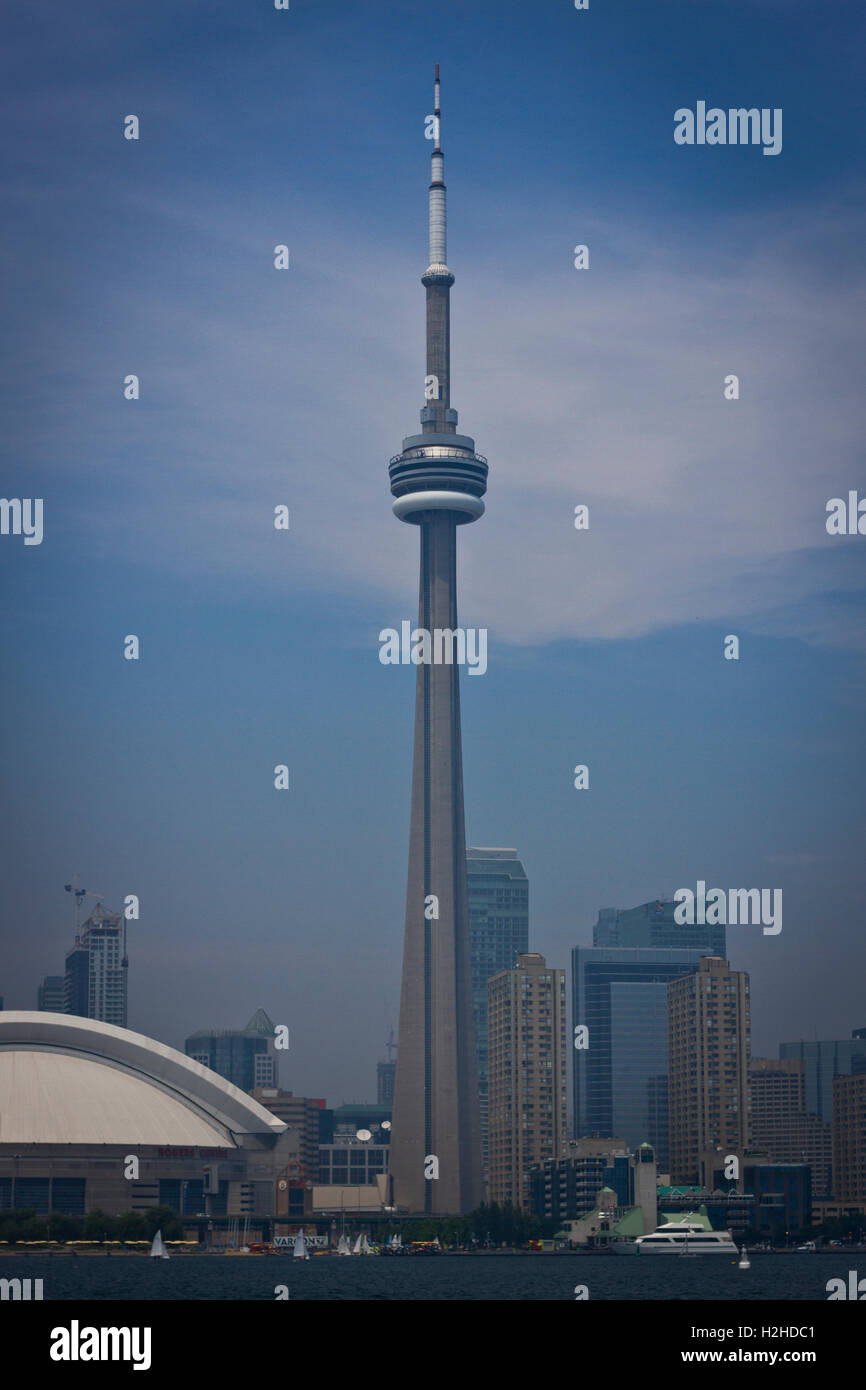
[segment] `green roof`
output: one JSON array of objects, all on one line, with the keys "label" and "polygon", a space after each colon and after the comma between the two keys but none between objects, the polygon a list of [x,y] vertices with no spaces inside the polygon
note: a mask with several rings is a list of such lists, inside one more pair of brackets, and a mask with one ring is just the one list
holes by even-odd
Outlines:
[{"label": "green roof", "polygon": [[631,1237],[645,1234],[642,1209],[638,1206],[630,1208],[614,1228],[613,1232],[616,1236]]}]

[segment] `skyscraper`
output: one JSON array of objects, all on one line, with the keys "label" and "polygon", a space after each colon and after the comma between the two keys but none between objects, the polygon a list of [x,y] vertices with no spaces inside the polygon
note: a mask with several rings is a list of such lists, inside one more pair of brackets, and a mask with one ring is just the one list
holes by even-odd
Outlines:
[{"label": "skyscraper", "polygon": [[726,949],[726,929],[724,925],[678,923],[674,918],[675,905],[672,900],[651,900],[631,909],[611,908],[601,909],[593,934],[593,946],[604,948],[700,949],[723,957]]},{"label": "skyscraper", "polygon": [[396,1205],[417,1212],[462,1212],[476,1207],[483,1193],[477,1077],[472,1011],[459,694],[456,586],[456,528],[483,515],[488,466],[469,436],[456,434],[457,412],[450,405],[450,288],[455,279],[446,264],[446,195],[440,133],[439,73],[437,64],[434,91],[432,177],[429,192],[429,265],[422,278],[426,291],[426,403],[421,411],[421,433],[404,438],[402,452],[391,460],[389,470],[394,513],[402,520],[420,527],[419,630],[431,634],[425,660],[418,662],[408,875],[391,1162]]},{"label": "skyscraper", "polygon": [[805,1066],[805,1103],[809,1112],[821,1116],[826,1122],[833,1122],[833,1081],[836,1076],[849,1075],[853,1073],[855,1059],[860,1058],[866,1059],[866,1029],[853,1030],[851,1039],[819,1041],[799,1041],[779,1044],[779,1059],[800,1059]]},{"label": "skyscraper", "polygon": [[395,1049],[393,1028],[391,1028],[386,1046],[388,1055],[387,1059],[380,1059],[377,1063],[377,1106],[393,1106],[396,1063],[392,1056]]},{"label": "skyscraper", "polygon": [[38,988],[37,999],[37,1010],[51,1012],[65,1012],[66,979],[64,975],[46,975]]},{"label": "skyscraper", "polygon": [[587,1046],[573,1050],[573,1109],[575,1137],[621,1135],[633,1150],[646,1140],[653,1146],[660,1172],[668,1172],[667,983],[698,969],[702,955],[718,951],[719,929],[723,948],[725,929],[699,925],[684,928],[673,922],[673,902],[649,902],[629,911],[601,910],[592,947],[575,947],[572,952],[572,999],[573,1023],[588,1028]]},{"label": "skyscraper", "polygon": [[726,960],[708,955],[700,960],[699,971],[668,984],[668,1059],[671,1180],[675,1183],[699,1182],[701,1158],[707,1150],[745,1151],[750,1143],[749,1090],[750,1040],[750,990],[748,973],[732,971]]},{"label": "skyscraper", "polygon": [[557,1158],[565,1146],[567,1133],[566,1030],[565,971],[548,968],[544,956],[530,952],[520,955],[515,969],[499,973],[488,982],[489,1084],[489,1200],[530,1209],[532,1204],[531,1166]]},{"label": "skyscraper", "polygon": [[127,961],[125,947],[125,921],[122,914],[106,912],[98,901],[92,913],[77,932],[74,945],[66,956],[64,999],[64,1012],[112,1024],[123,1028],[127,1027]]},{"label": "skyscraper", "polygon": [[189,1036],[185,1042],[185,1055],[215,1071],[243,1091],[250,1092],[255,1088],[279,1088],[278,1061],[275,1043],[276,1033],[274,1023],[263,1009],[258,1009],[243,1030],[201,1030]]},{"label": "skyscraper", "polygon": [[486,1167],[488,1130],[488,1086],[487,981],[500,971],[514,969],[519,955],[528,953],[528,878],[515,850],[496,848],[467,848],[467,867],[473,1011],[476,1048],[483,1162]]}]

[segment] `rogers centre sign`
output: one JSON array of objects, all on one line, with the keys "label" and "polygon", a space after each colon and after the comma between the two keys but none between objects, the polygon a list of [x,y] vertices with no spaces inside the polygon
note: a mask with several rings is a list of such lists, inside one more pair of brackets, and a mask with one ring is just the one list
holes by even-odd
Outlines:
[{"label": "rogers centre sign", "polygon": [[161,1157],[189,1157],[212,1158],[223,1158],[228,1157],[228,1150],[221,1148],[199,1147],[200,1146],[188,1147],[167,1146],[157,1148],[157,1155]]}]

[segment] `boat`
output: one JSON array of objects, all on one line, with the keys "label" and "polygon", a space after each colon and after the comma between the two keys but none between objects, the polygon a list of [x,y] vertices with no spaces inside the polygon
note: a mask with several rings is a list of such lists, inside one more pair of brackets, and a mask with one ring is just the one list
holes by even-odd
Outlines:
[{"label": "boat", "polygon": [[737,1255],[737,1248],[729,1231],[708,1230],[701,1222],[687,1220],[666,1223],[658,1227],[655,1232],[636,1238],[634,1242],[623,1242],[613,1245],[616,1253],[687,1255],[720,1254]]},{"label": "boat", "polygon": [[297,1259],[309,1259],[310,1257],[307,1248],[303,1230],[300,1230],[295,1238],[293,1252],[293,1257]]},{"label": "boat", "polygon": [[341,1256],[348,1256],[352,1254],[346,1234],[341,1234],[337,1246],[336,1253]]},{"label": "boat", "polygon": [[812,1241],[809,1241],[801,1245],[795,1247],[795,1252],[817,1252],[817,1248],[816,1243]]},{"label": "boat", "polygon": [[751,1265],[745,1245],[743,1245],[738,1264],[738,1268],[743,1269],[749,1269]]},{"label": "boat", "polygon": [[156,1233],[153,1239],[150,1253],[151,1257],[163,1259],[169,1259],[170,1257],[165,1246],[160,1229]]}]

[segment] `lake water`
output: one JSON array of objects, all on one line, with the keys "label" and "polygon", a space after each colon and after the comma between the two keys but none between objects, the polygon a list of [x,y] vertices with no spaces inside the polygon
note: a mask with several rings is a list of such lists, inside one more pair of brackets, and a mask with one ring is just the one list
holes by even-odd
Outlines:
[{"label": "lake water", "polygon": [[708,1300],[719,1301],[802,1300],[827,1301],[826,1283],[832,1277],[847,1279],[851,1268],[866,1278],[866,1252],[836,1252],[801,1254],[752,1254],[752,1269],[741,1272],[728,1257],[621,1257],[605,1255],[498,1255],[382,1258],[318,1256],[299,1262],[289,1256],[251,1257],[191,1256],[162,1261],[138,1256],[31,1256],[0,1259],[0,1278],[43,1278],[43,1300],[274,1300],[276,1284],[288,1286],[290,1300],[573,1301],[575,1285],[587,1285],[590,1300]]}]

